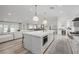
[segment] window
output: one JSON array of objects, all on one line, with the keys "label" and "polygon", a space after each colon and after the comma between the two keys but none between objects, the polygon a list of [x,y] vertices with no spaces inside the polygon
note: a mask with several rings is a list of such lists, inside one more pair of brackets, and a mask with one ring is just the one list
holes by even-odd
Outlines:
[{"label": "window", "polygon": [[17,32],[19,29],[19,25],[17,24],[11,24],[10,27],[10,32]]},{"label": "window", "polygon": [[13,25],[10,25],[10,32],[15,32],[15,25],[11,24]]},{"label": "window", "polygon": [[8,29],[8,25],[4,24],[4,32],[9,32]]},{"label": "window", "polygon": [[2,34],[3,30],[3,26],[4,25],[0,24],[0,34]]},{"label": "window", "polygon": [[15,24],[15,28],[14,26],[15,30],[16,31],[20,30],[20,28],[18,24]]}]

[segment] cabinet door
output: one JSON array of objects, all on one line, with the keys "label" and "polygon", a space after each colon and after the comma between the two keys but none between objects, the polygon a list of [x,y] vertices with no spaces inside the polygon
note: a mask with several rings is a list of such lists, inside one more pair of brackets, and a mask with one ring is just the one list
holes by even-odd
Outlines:
[{"label": "cabinet door", "polygon": [[23,40],[24,44],[24,48],[25,48],[31,51],[32,49],[32,37],[29,35],[24,34],[24,39]]},{"label": "cabinet door", "polygon": [[36,54],[44,53],[41,51],[42,47],[42,41],[41,37],[33,36],[32,37],[32,52],[34,53],[38,53]]},{"label": "cabinet door", "polygon": [[48,42],[51,43],[53,39],[53,33],[50,33],[48,36],[48,40],[49,38]]}]

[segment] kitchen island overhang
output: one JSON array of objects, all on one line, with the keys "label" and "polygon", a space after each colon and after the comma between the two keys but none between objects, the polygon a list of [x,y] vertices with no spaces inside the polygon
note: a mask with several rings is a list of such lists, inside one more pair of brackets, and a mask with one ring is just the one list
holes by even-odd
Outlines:
[{"label": "kitchen island overhang", "polygon": [[42,32],[44,31],[37,31],[29,32],[25,32],[23,33],[24,37],[23,42],[24,48],[25,48],[32,52],[32,53],[41,54],[45,52],[45,51],[53,40],[54,40],[53,37],[53,32],[55,31],[51,30],[46,31]]}]

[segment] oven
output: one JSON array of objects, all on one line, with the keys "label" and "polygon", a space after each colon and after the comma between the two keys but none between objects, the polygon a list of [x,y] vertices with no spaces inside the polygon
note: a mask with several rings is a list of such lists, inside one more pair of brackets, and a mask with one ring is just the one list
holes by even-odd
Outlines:
[{"label": "oven", "polygon": [[43,37],[43,46],[47,43],[48,39],[48,35],[47,35]]}]

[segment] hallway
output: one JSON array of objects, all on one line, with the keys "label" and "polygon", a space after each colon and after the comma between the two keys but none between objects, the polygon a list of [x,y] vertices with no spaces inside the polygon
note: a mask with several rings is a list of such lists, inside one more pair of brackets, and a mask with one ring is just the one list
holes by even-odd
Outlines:
[{"label": "hallway", "polygon": [[53,54],[72,54],[73,53],[70,45],[66,36],[62,36],[60,35],[56,37],[58,38],[54,40],[54,41],[49,48],[46,53]]}]

